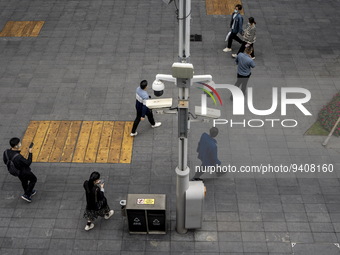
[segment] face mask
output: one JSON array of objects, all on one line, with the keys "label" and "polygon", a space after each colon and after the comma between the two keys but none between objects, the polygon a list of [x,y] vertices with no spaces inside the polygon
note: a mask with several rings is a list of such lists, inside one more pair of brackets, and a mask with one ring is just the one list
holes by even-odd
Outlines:
[{"label": "face mask", "polygon": [[235,8],[234,13],[238,13],[238,9],[237,11]]}]

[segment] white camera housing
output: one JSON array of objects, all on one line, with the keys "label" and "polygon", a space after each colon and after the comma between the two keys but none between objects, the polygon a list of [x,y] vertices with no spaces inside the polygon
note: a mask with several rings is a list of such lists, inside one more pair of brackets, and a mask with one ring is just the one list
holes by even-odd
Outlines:
[{"label": "white camera housing", "polygon": [[164,98],[162,99],[150,99],[146,100],[146,106],[150,109],[168,108],[170,108],[172,105],[172,98]]},{"label": "white camera housing", "polygon": [[172,76],[176,78],[189,79],[193,78],[194,70],[193,65],[190,63],[182,63],[174,62],[172,66]]},{"label": "white camera housing", "polygon": [[164,92],[164,87],[165,87],[163,82],[159,80],[156,79],[153,83],[152,86],[153,91],[154,89],[154,95],[158,97],[162,96]]}]

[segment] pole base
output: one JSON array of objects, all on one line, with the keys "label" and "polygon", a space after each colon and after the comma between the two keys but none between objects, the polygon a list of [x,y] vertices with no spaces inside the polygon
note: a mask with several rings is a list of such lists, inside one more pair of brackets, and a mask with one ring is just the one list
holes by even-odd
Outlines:
[{"label": "pole base", "polygon": [[186,191],[189,187],[189,176],[190,170],[188,166],[184,171],[181,171],[177,166],[176,171],[177,178],[176,199],[176,232],[180,234],[184,234],[187,233],[187,229],[185,227],[185,193]]}]

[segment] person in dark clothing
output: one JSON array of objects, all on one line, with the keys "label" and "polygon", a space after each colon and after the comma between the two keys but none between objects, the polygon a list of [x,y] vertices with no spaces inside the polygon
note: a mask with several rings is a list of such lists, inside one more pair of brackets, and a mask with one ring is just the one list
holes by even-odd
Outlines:
[{"label": "person in dark clothing", "polygon": [[[214,138],[218,135],[218,130],[215,126],[210,129],[209,136],[207,133],[203,133],[198,144],[197,150],[198,154],[198,159],[200,159],[202,163],[200,168],[207,168],[205,167],[220,165],[221,163],[222,162],[218,159],[217,152],[217,142]],[[204,174],[205,173],[201,171],[197,171],[199,172],[196,172],[192,180],[195,181],[201,181],[200,176]]]},{"label": "person in dark clothing", "polygon": [[85,230],[88,231],[94,227],[94,223],[93,223],[98,216],[108,219],[114,214],[114,210],[110,210],[110,209],[107,203],[107,200],[104,194],[104,182],[100,178],[100,174],[96,171],[91,173],[90,178],[84,182],[83,186],[85,190],[87,204],[85,209],[84,216],[87,220],[87,225],[85,226]]},{"label": "person in dark clothing", "polygon": [[[32,202],[32,198],[36,193],[34,187],[37,181],[36,176],[32,172],[30,166],[32,162],[32,148],[29,148],[29,154],[27,159],[23,157],[20,153],[21,145],[20,138],[15,137],[10,139],[10,143],[11,149],[6,150],[3,155],[3,160],[6,165],[8,160],[12,160],[16,169],[18,169],[20,172],[18,176],[22,184],[24,190],[24,194],[20,197],[28,202]],[[15,155],[19,154],[18,156]],[[8,154],[8,159],[7,157]]]},{"label": "person in dark clothing", "polygon": [[232,51],[231,47],[232,45],[232,41],[235,40],[241,44],[244,42],[237,36],[238,33],[243,34],[243,18],[240,13],[241,9],[242,11],[242,6],[241,4],[237,4],[235,7],[234,13],[231,15],[231,19],[230,26],[231,30],[226,39],[227,41],[227,47],[224,49],[223,50],[224,52],[228,52]]},{"label": "person in dark clothing", "polygon": [[136,131],[139,124],[142,119],[142,122],[145,118],[146,115],[153,129],[154,128],[161,126],[161,122],[155,122],[152,111],[145,104],[145,100],[149,99],[150,97],[147,92],[146,89],[148,84],[146,80],[142,80],[144,81],[141,81],[140,85],[136,90],[136,107],[137,115],[133,125],[132,130],[130,136],[136,136],[138,133]]}]

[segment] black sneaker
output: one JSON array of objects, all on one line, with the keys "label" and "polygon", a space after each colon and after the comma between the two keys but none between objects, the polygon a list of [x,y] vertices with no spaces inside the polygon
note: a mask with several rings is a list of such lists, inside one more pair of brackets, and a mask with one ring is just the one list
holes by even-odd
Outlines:
[{"label": "black sneaker", "polygon": [[36,190],[33,190],[30,197],[31,198],[36,194]]},{"label": "black sneaker", "polygon": [[22,199],[30,203],[31,202],[32,202],[31,198],[24,194],[21,196]]}]

